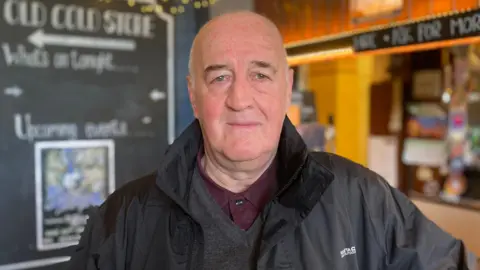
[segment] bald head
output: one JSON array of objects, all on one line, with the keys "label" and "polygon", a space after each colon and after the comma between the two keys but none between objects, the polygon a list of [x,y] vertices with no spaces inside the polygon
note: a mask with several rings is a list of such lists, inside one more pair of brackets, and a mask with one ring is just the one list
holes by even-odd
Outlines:
[{"label": "bald head", "polygon": [[[200,53],[202,47],[212,45],[216,41],[215,39],[222,35],[227,35],[231,36],[231,39],[235,39],[235,35],[242,36],[249,36],[249,38],[253,38],[268,39],[270,44],[275,50],[279,52],[279,56],[286,68],[288,68],[287,57],[283,44],[283,40],[279,30],[272,21],[265,17],[253,12],[247,11],[241,11],[224,14],[214,18],[204,25],[194,39],[191,49],[188,67],[191,78],[195,72],[195,67],[198,62],[198,56]],[[252,33],[249,35],[246,33]]]},{"label": "bald head", "polygon": [[282,38],[278,30],[273,23],[264,17],[251,12],[236,12],[217,17],[206,24],[199,32],[194,41],[191,52],[190,73],[188,77],[188,89],[194,115],[199,121],[202,131],[206,156],[224,164],[219,166],[232,170],[254,171],[271,161],[275,154],[286,113],[291,99],[293,76],[293,71],[289,70]]}]

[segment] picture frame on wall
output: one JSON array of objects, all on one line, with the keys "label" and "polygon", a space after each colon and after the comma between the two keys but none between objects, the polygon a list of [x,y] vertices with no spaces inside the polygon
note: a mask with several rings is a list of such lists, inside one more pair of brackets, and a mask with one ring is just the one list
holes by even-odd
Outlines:
[{"label": "picture frame on wall", "polygon": [[442,71],[439,69],[432,69],[430,70],[426,70],[416,71],[413,75],[413,89],[412,93],[413,99],[420,100],[431,100],[440,99],[443,93],[444,89],[442,86]]},{"label": "picture frame on wall", "polygon": [[36,229],[37,249],[41,251],[65,248],[77,244],[86,223],[89,207],[101,205],[115,189],[114,160],[114,140],[72,140],[70,141],[44,141],[35,143]]}]

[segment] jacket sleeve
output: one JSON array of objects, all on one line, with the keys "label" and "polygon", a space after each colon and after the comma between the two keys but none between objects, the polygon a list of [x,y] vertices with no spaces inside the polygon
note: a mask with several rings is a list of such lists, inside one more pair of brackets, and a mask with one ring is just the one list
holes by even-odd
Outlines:
[{"label": "jacket sleeve", "polygon": [[403,193],[392,187],[383,179],[371,171],[362,188],[370,219],[379,245],[385,250],[385,269],[391,270],[412,269],[432,270],[443,269],[453,269],[466,270],[466,252],[463,243],[445,232],[425,216]]},{"label": "jacket sleeve", "polygon": [[104,231],[103,220],[100,208],[92,208],[86,225],[80,240],[78,244],[75,248],[68,263],[66,270],[98,270],[97,263],[98,265],[96,254],[100,244],[104,241]]}]

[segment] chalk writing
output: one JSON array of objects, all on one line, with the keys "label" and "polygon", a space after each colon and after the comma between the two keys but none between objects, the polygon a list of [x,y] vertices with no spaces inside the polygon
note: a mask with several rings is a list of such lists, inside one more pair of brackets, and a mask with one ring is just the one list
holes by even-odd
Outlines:
[{"label": "chalk writing", "polygon": [[128,128],[128,124],[124,121],[120,121],[115,119],[108,122],[98,123],[93,123],[89,122],[85,124],[85,136],[88,138],[102,138],[121,137],[125,137],[129,135]]},{"label": "chalk writing", "polygon": [[32,118],[30,114],[14,114],[14,128],[15,134],[18,139],[30,141],[31,142],[37,139],[76,139],[78,136],[78,128],[76,124],[72,123],[64,123],[42,124],[36,124],[32,123]]},{"label": "chalk writing", "polygon": [[59,3],[54,5],[50,9],[43,3],[39,1],[15,0],[6,0],[3,4],[3,10],[2,15],[5,22],[12,26],[17,26],[37,28],[42,28],[48,25],[54,29],[70,32],[97,33],[122,37],[141,38],[150,39],[155,37],[155,16],[151,14],[146,14],[130,12],[124,12],[113,10],[101,10],[95,7],[87,7],[71,4],[63,4]]},{"label": "chalk writing", "polygon": [[50,65],[50,54],[46,51],[42,49],[35,48],[28,50],[25,46],[20,44],[15,46],[11,46],[7,43],[3,43],[1,47],[4,56],[4,60],[7,66],[19,66],[35,68],[48,68]]}]

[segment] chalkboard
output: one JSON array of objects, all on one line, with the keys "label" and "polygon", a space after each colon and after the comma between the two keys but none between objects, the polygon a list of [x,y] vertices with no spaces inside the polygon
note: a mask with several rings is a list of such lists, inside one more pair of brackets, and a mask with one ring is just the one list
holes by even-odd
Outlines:
[{"label": "chalkboard", "polygon": [[143,13],[140,6],[129,6],[126,1],[61,0],[0,0],[0,237],[0,270],[13,269],[60,269],[61,263],[68,260],[68,247],[76,243],[85,223],[87,206],[101,204],[108,194],[121,185],[154,170],[160,161],[166,147],[174,138],[173,48],[174,44],[173,20],[171,16],[160,12]]},{"label": "chalkboard", "polygon": [[480,33],[480,9],[475,9],[467,12],[455,13],[448,16],[441,17],[423,20],[417,22],[404,24],[392,27],[388,27],[378,30],[359,34],[353,36],[353,43],[354,51],[358,52],[389,48],[403,46],[421,44],[445,40],[449,40],[461,38],[478,36]]}]

